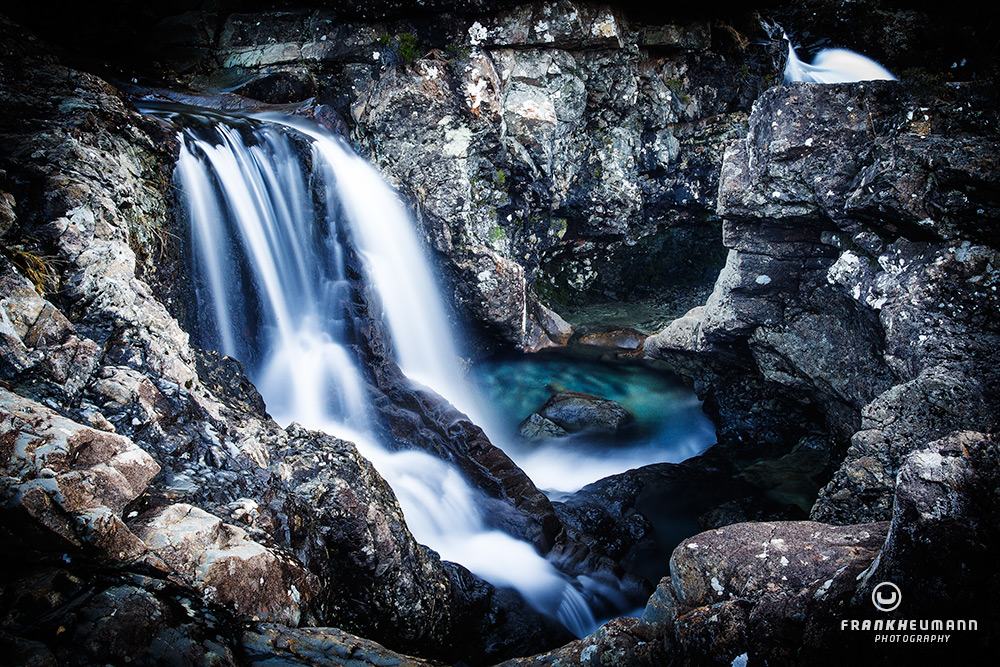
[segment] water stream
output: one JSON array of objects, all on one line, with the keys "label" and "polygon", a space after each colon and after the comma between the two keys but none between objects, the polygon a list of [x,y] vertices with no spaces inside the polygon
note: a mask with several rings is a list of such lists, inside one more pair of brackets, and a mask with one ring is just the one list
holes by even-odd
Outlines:
[{"label": "water stream", "polygon": [[584,595],[586,582],[567,578],[529,544],[489,527],[478,502],[478,494],[451,465],[420,451],[392,452],[377,442],[358,360],[352,346],[351,288],[347,278],[345,257],[350,248],[361,259],[368,284],[377,293],[398,363],[409,377],[437,391],[465,412],[473,412],[472,395],[459,372],[452,334],[447,326],[437,287],[406,209],[373,169],[327,130],[306,121],[275,116],[233,118],[216,113],[148,105],[146,111],[174,121],[182,144],[175,176],[190,224],[194,284],[202,345],[241,360],[279,424],[295,422],[353,441],[394,489],[414,538],[495,585],[516,588],[531,605],[582,637],[597,625]]}]

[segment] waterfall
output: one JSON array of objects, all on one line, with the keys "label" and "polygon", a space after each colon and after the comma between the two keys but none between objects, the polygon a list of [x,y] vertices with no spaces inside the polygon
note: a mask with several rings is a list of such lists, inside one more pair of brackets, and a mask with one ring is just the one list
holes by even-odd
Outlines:
[{"label": "waterfall", "polygon": [[175,176],[190,225],[194,286],[202,345],[241,360],[277,422],[286,425],[294,421],[353,441],[393,488],[414,538],[497,586],[515,588],[534,607],[582,637],[597,625],[581,590],[590,590],[587,580],[571,581],[526,543],[489,527],[477,501],[478,494],[452,465],[420,451],[391,452],[376,441],[363,374],[349,340],[354,329],[346,261],[349,251],[361,260],[368,284],[377,294],[399,366],[409,376],[468,410],[461,402],[471,396],[458,371],[456,350],[434,278],[406,209],[373,168],[322,127],[299,119],[262,114],[251,117],[233,117],[211,112],[147,104],[144,111],[171,119],[178,129],[181,148]]},{"label": "waterfall", "polygon": [[787,34],[782,32],[783,38],[788,43],[788,52],[784,74],[785,83],[799,81],[831,84],[875,80],[896,80],[896,77],[878,63],[860,54],[844,49],[825,49],[818,52],[810,65],[799,59]]}]

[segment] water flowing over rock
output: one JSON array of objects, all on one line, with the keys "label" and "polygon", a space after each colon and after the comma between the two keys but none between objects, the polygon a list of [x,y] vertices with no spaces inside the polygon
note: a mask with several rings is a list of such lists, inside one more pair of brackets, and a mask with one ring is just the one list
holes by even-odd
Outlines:
[{"label": "water flowing over rock", "polygon": [[[38,36],[0,16],[0,547],[0,646],[15,664],[263,664],[506,664],[510,665],[897,664],[902,660],[973,662],[996,651],[997,460],[1000,165],[996,8],[862,1],[668,6],[495,0],[357,3],[133,3],[99,0],[59,10],[35,2],[5,8]],[[335,285],[348,298],[312,316],[337,318],[368,406],[345,396],[345,410],[371,429],[339,437],[286,423],[289,414],[264,384],[260,359],[239,346],[262,338],[264,303],[228,328],[232,348],[206,343],[196,322],[208,282],[234,288],[248,265],[238,261],[213,276],[191,272],[190,229],[170,175],[180,156],[198,152],[170,126],[137,113],[122,89],[138,96],[168,89],[162,97],[250,115],[277,111],[314,119],[352,143],[396,187],[444,286],[442,319],[470,326],[469,356],[500,349],[537,350],[615,327],[645,333],[644,354],[691,380],[717,427],[718,444],[696,460],[626,471],[553,501],[479,428],[474,410],[442,400],[405,347],[424,335],[391,325],[366,273],[359,229],[357,249],[345,251]],[[441,542],[438,554],[413,536],[425,528],[390,486],[390,471],[437,480],[426,500],[436,504],[450,485],[475,498],[452,516],[474,534],[513,542],[560,587],[544,603],[582,628],[598,616],[641,605],[681,534],[669,568],[638,617],[615,618],[576,641],[510,587],[496,587],[443,557],[474,539]],[[942,644],[879,645],[844,621],[949,619],[978,619],[979,628]],[[778,86],[785,61],[801,72],[836,69],[845,53],[865,53],[901,80]],[[300,134],[285,147],[311,169],[326,159],[288,116]],[[893,613],[874,608],[871,595],[883,580],[899,585],[903,602]],[[254,134],[259,118],[208,144],[281,142]],[[304,178],[307,207],[324,208],[314,191],[338,180],[319,173]],[[533,433],[566,430],[539,415]],[[761,25],[787,26],[797,48]],[[691,513],[676,523],[669,511],[687,503]],[[296,364],[275,363],[272,379]]]},{"label": "water flowing over rock", "polygon": [[[64,286],[56,306],[40,297],[4,257],[4,380],[9,387],[57,406],[68,395],[77,399],[63,406],[78,423],[5,389],[4,423],[12,448],[5,498],[24,498],[25,520],[5,523],[5,537],[19,543],[46,532],[59,536],[72,578],[86,589],[97,575],[79,568],[95,549],[124,569],[101,569],[102,584],[114,599],[137,599],[152,619],[162,618],[160,606],[194,598],[228,618],[235,614],[294,623],[329,618],[412,651],[483,662],[465,636],[489,637],[495,627],[519,628],[502,632],[486,651],[496,656],[525,653],[561,641],[562,631],[529,612],[520,598],[494,588],[418,546],[406,529],[391,491],[349,443],[341,443],[339,477],[303,465],[311,443],[329,443],[321,435],[305,434],[291,439],[263,413],[260,399],[235,361],[192,350],[184,333],[158,298],[189,319],[181,285],[171,284],[162,258],[177,250],[166,230],[163,162],[171,156],[153,148],[150,132],[168,147],[177,147],[160,128],[134,112],[115,91],[96,78],[66,70],[6,22],[4,36],[20,50],[6,63],[25,76],[4,89],[4,166],[49,189],[18,191],[25,210],[10,233],[37,234],[58,254]],[[123,512],[152,501],[154,505],[192,506],[187,515],[204,518],[193,533],[184,521],[170,521],[144,532],[150,546],[123,523]],[[99,644],[116,632],[130,632],[137,642],[123,651],[151,660],[158,629],[131,627],[140,616],[123,613],[85,649],[97,659],[118,644]],[[382,577],[403,574],[388,588],[362,574],[363,561],[330,568],[328,553],[371,542],[370,557],[384,564],[397,557],[398,569],[379,568]],[[55,461],[24,467],[19,463],[46,436],[45,421],[61,424],[52,450],[78,454],[78,460],[65,470]],[[315,520],[311,489],[326,485],[362,494],[328,516],[336,531]],[[184,533],[200,536],[190,556],[164,551],[187,582],[179,588],[157,584],[166,566],[149,548],[178,543]],[[232,656],[224,639],[216,651],[198,643],[205,627],[200,621],[177,634],[176,642],[193,642],[182,654]],[[41,609],[29,609],[11,632],[26,632]],[[30,148],[37,157],[28,173],[14,158]],[[44,634],[41,642],[61,656],[67,645]],[[344,599],[368,599],[375,613],[344,604]],[[19,134],[18,123],[43,123],[38,134]],[[152,567],[154,579],[136,583],[136,569]],[[396,596],[411,569],[412,596]],[[405,619],[404,627],[382,630],[388,618]],[[160,255],[146,241],[161,238]],[[72,482],[81,494],[47,493],[68,490]],[[74,152],[85,157],[78,164],[65,156]],[[294,456],[281,449],[289,441],[295,445]],[[271,588],[277,600],[255,594]],[[60,607],[48,618],[65,619]],[[155,293],[136,273],[157,285]],[[136,164],[117,162],[136,154]],[[17,578],[12,592],[27,583]],[[119,146],[106,153],[97,146]],[[206,568],[187,568],[197,560]],[[351,467],[361,472],[349,481]]]},{"label": "water flowing over rock", "polygon": [[788,43],[788,52],[784,73],[785,83],[800,81],[831,84],[875,80],[897,80],[890,72],[874,61],[860,54],[844,49],[825,49],[816,54],[811,64],[802,62],[799,58],[787,34],[781,35]]}]

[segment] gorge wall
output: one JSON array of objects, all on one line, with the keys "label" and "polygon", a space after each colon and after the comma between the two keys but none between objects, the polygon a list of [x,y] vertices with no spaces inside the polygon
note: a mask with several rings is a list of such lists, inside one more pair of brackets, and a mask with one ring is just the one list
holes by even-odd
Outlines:
[{"label": "gorge wall", "polygon": [[[72,25],[17,11],[38,36],[4,19],[0,71],[0,462],[3,466],[3,552],[18,566],[6,573],[0,595],[0,641],[24,664],[100,664],[128,654],[141,663],[373,664],[417,660],[404,653],[451,664],[726,664],[747,653],[751,664],[833,664],[864,651],[873,661],[893,665],[906,650],[872,654],[870,635],[842,632],[840,619],[884,618],[869,602],[874,585],[887,579],[901,586],[906,606],[889,618],[979,618],[979,631],[970,639],[956,635],[944,656],[997,645],[997,581],[989,554],[996,543],[1000,246],[995,17],[946,15],[928,3],[903,9],[892,2],[772,4],[755,12],[726,2],[678,14],[580,3],[431,3],[421,9],[348,3],[341,7],[262,6],[268,3],[168,3],[159,9],[128,9],[109,1],[93,11],[108,19]],[[509,591],[497,590],[412,540],[391,490],[352,444],[299,428],[279,429],[236,362],[190,345],[184,293],[183,230],[175,226],[169,176],[176,146],[163,128],[134,111],[126,93],[165,95],[235,109],[280,104],[338,129],[407,197],[446,281],[454,317],[474,330],[468,354],[566,344],[576,326],[581,331],[627,325],[649,334],[643,350],[690,379],[718,426],[716,453],[741,479],[782,499],[790,469],[816,496],[807,521],[749,521],[745,510],[716,513],[711,530],[684,540],[641,616],[616,620],[568,645],[561,629],[540,618]],[[432,397],[402,390],[396,368],[374,341],[372,382],[400,405],[399,424],[418,425],[509,508],[511,527],[584,572],[595,568],[625,578],[608,536],[586,530],[593,502],[614,521],[636,511],[636,491],[618,507],[605,498],[555,507],[470,423]],[[767,26],[776,20],[808,47],[821,37],[876,57],[900,77],[900,83],[777,86],[785,46]],[[136,38],[125,53],[109,53],[93,44],[105,32],[127,28]],[[642,489],[643,472],[622,483]]]}]

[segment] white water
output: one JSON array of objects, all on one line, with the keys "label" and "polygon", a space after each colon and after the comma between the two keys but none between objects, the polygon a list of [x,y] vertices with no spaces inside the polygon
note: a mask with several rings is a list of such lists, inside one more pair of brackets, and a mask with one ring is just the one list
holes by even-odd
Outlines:
[{"label": "white water", "polygon": [[[353,441],[394,489],[414,538],[495,585],[514,587],[538,610],[558,620],[580,637],[597,625],[582,593],[528,544],[487,526],[473,490],[454,467],[421,451],[389,452],[373,438],[364,384],[350,345],[349,287],[345,277],[343,243],[352,242],[380,299],[397,359],[405,373],[454,401],[461,408],[471,396],[457,370],[455,349],[435,283],[409,217],[397,196],[371,167],[325,130],[298,120],[270,118],[264,123],[221,119],[216,114],[208,125],[204,118],[181,131],[182,147],[176,173],[190,221],[196,265],[194,271],[205,345],[242,360],[278,423],[297,422]],[[312,154],[313,174],[304,171],[286,127],[308,137]],[[326,188],[319,203],[312,201],[316,176]],[[594,590],[585,581],[576,582],[581,589]]]},{"label": "white water", "polygon": [[788,44],[788,54],[784,74],[785,82],[803,81],[828,84],[854,82],[870,80],[896,80],[896,77],[877,62],[860,54],[844,49],[825,49],[818,52],[810,65],[799,59],[789,37],[783,33],[784,38]]}]

